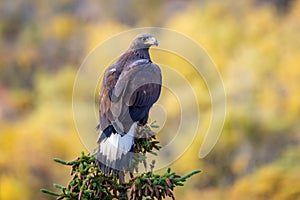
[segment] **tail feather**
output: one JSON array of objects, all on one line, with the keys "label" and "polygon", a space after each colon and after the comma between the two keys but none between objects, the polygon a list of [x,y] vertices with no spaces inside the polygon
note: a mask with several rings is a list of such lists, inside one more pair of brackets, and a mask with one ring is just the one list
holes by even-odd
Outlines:
[{"label": "tail feather", "polygon": [[121,135],[117,133],[105,134],[105,138],[101,135],[98,142],[99,145],[97,155],[97,159],[99,166],[100,170],[107,174],[111,174],[112,172],[123,171],[127,171],[131,170],[131,162],[133,154],[132,149],[133,151],[134,139],[135,134],[137,127],[137,123],[134,123],[131,127],[128,133],[124,135]]}]

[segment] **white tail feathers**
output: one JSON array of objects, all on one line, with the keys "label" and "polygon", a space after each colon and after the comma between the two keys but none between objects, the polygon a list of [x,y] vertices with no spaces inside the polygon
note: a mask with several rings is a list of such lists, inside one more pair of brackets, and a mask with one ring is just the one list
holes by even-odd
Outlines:
[{"label": "white tail feathers", "polygon": [[99,145],[98,154],[97,159],[98,157],[98,161],[110,168],[113,169],[118,170],[130,167],[131,161],[132,156],[133,152],[130,152],[133,146],[134,142],[134,138],[137,128],[137,122],[133,123],[128,132],[128,133],[123,136],[117,133],[112,133],[108,138],[103,140]]}]

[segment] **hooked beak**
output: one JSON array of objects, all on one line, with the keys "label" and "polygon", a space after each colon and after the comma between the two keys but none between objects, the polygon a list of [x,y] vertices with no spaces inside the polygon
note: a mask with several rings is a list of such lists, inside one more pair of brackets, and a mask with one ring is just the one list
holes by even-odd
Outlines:
[{"label": "hooked beak", "polygon": [[146,41],[143,43],[145,44],[158,46],[158,42],[156,38],[152,37],[151,37]]}]

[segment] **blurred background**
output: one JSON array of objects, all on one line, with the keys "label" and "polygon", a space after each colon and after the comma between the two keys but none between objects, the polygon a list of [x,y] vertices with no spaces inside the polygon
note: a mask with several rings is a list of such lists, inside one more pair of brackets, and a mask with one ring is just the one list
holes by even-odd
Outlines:
[{"label": "blurred background", "polygon": [[[171,166],[178,172],[184,174],[194,169],[202,169],[202,173],[194,177],[183,187],[176,190],[176,198],[184,199],[300,199],[300,65],[300,0],[294,0],[199,1],[193,0],[158,1],[118,0],[107,1],[103,0],[82,1],[78,0],[45,1],[23,0],[7,1],[0,2],[0,168],[0,199],[54,199],[39,192],[41,188],[52,188],[53,183],[66,184],[70,178],[69,169],[52,162],[55,156],[69,161],[79,155],[81,151],[87,151],[77,135],[72,114],[72,90],[77,70],[85,57],[93,48],[113,35],[132,28],[150,26],[156,26],[170,28],[191,37],[205,48],[216,63],[223,79],[227,95],[227,115],[222,135],[211,153],[203,159],[197,158],[202,139],[197,137],[185,154]],[[199,105],[204,111],[210,106],[207,100],[205,89],[199,89],[197,94],[200,99],[203,92],[203,104]],[[162,144],[169,138],[161,137]],[[177,112],[173,112],[172,118],[176,119]]]}]

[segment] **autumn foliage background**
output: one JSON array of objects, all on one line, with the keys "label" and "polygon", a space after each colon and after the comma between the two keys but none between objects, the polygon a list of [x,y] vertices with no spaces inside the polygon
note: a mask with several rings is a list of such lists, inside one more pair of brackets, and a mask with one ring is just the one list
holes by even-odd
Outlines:
[{"label": "autumn foliage background", "polygon": [[[203,137],[197,137],[185,154],[171,166],[178,172],[184,174],[197,168],[202,169],[202,173],[191,179],[186,186],[176,191],[176,198],[181,199],[283,199],[300,199],[300,68],[300,0],[280,1],[216,1],[143,1],[99,0],[83,1],[43,1],[23,0],[10,1],[1,1],[0,12],[0,131],[0,199],[52,199],[39,192],[39,188],[51,188],[53,183],[66,184],[70,178],[68,169],[57,165],[51,160],[55,156],[69,161],[86,149],[81,142],[74,126],[71,103],[73,85],[77,70],[85,57],[94,47],[114,34],[136,27],[155,26],[170,28],[191,37],[205,48],[214,60],[222,76],[227,95],[227,115],[222,135],[211,153],[203,159],[198,158],[199,147]],[[196,95],[204,100],[200,107],[203,111],[203,127],[209,117],[209,103],[205,85],[201,83]],[[172,104],[167,109],[175,124],[178,113]],[[164,144],[170,136],[163,136],[171,133],[163,131],[158,136]],[[172,101],[166,94],[161,101]],[[164,130],[172,129],[172,123],[168,123]],[[193,73],[187,73],[186,78],[193,79]]]}]

